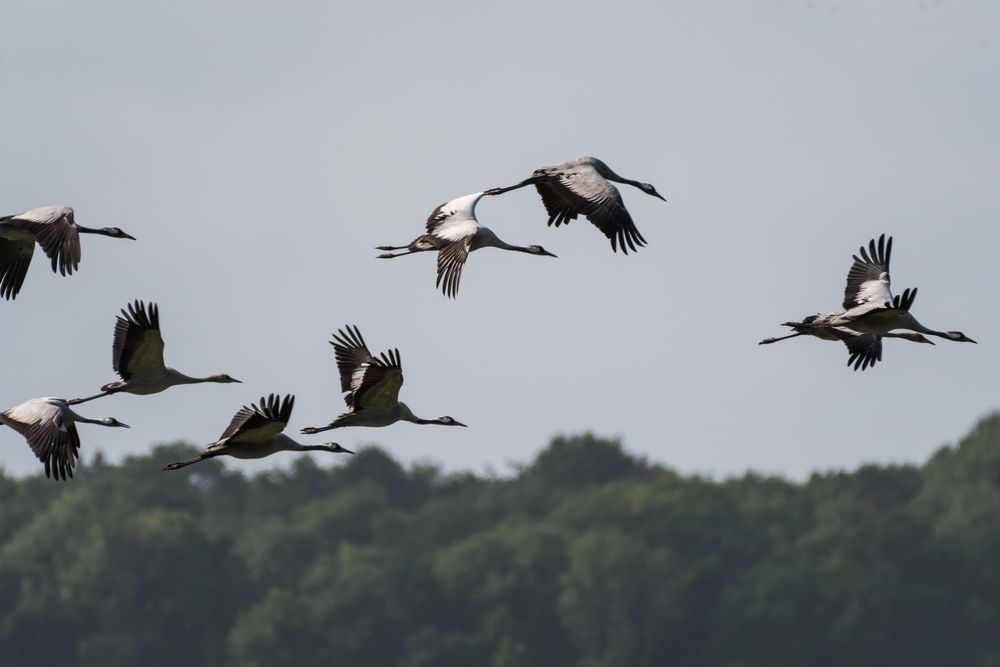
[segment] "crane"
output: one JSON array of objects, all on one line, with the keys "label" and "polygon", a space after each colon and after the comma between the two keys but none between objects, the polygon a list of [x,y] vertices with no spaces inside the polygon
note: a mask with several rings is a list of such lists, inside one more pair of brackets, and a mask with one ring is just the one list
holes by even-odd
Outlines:
[{"label": "crane", "polygon": [[386,251],[406,250],[399,253],[386,252],[377,257],[383,259],[393,258],[424,251],[438,251],[436,287],[441,287],[444,294],[452,299],[456,296],[463,268],[470,252],[483,248],[490,247],[536,255],[557,257],[538,245],[520,246],[508,244],[500,239],[488,228],[479,223],[475,214],[475,206],[487,192],[476,192],[446,202],[437,207],[431,214],[426,223],[426,232],[406,246],[379,246],[375,249]]},{"label": "crane", "polygon": [[326,451],[336,453],[355,454],[336,443],[326,443],[318,445],[303,445],[282,433],[290,418],[295,399],[293,395],[286,395],[283,399],[273,393],[266,398],[261,397],[258,403],[243,407],[235,414],[226,430],[215,442],[207,446],[205,452],[189,460],[168,464],[163,470],[174,470],[214,457],[224,455],[242,459],[260,459],[282,451]]},{"label": "crane", "polygon": [[155,394],[175,385],[203,383],[240,383],[227,374],[218,374],[205,377],[191,377],[165,365],[163,358],[164,343],[160,332],[158,306],[152,302],[147,306],[143,301],[137,300],[126,307],[116,319],[113,343],[113,369],[121,379],[103,386],[98,394],[85,398],[71,399],[68,404],[74,405],[119,392],[141,395]]},{"label": "crane", "polygon": [[0,217],[0,295],[9,300],[15,299],[22,286],[33,255],[35,242],[39,245],[50,259],[52,270],[64,276],[70,275],[78,268],[81,257],[80,233],[97,234],[114,238],[135,239],[117,227],[89,228],[76,224],[72,207],[51,206],[34,209],[13,215]]},{"label": "crane", "polygon": [[531,185],[535,186],[549,215],[548,225],[560,226],[576,219],[578,215],[583,215],[595,225],[610,241],[614,252],[620,247],[624,254],[646,244],[625,207],[621,194],[611,181],[632,185],[649,195],[667,201],[651,184],[624,178],[616,174],[602,161],[593,157],[586,156],[555,165],[538,169],[528,178],[512,186],[487,190],[487,194],[496,195]]},{"label": "crane", "polygon": [[0,422],[15,430],[24,437],[39,460],[43,462],[46,476],[64,480],[72,476],[81,445],[76,423],[98,424],[109,427],[130,427],[114,418],[90,419],[75,413],[63,398],[45,397],[31,399],[0,413]]},{"label": "crane", "polygon": [[959,342],[977,342],[959,331],[938,331],[926,328],[910,312],[918,288],[907,289],[895,299],[891,293],[889,268],[892,246],[892,236],[887,241],[883,233],[877,242],[872,238],[867,251],[862,245],[859,255],[852,256],[853,262],[848,275],[843,306],[846,310],[830,320],[829,324],[836,326],[845,326],[862,333],[882,335],[895,329],[904,329]]},{"label": "crane", "polygon": [[346,426],[358,426],[381,427],[390,425],[398,421],[406,421],[417,424],[433,424],[451,426],[466,426],[448,415],[434,419],[423,419],[415,416],[406,404],[398,401],[398,394],[403,381],[399,349],[383,352],[378,358],[371,354],[357,326],[348,325],[334,334],[331,343],[334,347],[343,392],[347,392],[344,397],[348,410],[325,427],[305,427],[301,432],[305,434],[311,434]]},{"label": "crane", "polygon": [[792,328],[796,333],[780,337],[772,337],[761,340],[759,344],[764,345],[804,335],[817,337],[823,340],[840,341],[844,343],[849,353],[847,365],[855,370],[864,370],[882,360],[882,338],[886,337],[897,338],[934,345],[933,341],[918,333],[907,332],[895,333],[887,333],[879,335],[861,333],[844,326],[832,326],[828,322],[838,314],[828,314],[826,315],[811,315],[798,322],[786,322],[782,325]]}]

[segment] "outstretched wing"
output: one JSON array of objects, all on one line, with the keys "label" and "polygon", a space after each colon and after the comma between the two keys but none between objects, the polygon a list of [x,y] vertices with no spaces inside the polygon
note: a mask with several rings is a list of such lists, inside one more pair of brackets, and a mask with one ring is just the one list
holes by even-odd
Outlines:
[{"label": "outstretched wing", "polygon": [[397,348],[382,353],[379,358],[374,358],[356,374],[357,385],[353,392],[347,398],[348,407],[355,411],[367,408],[394,408],[398,402],[398,394],[403,382],[400,354]]},{"label": "outstretched wing", "polygon": [[283,400],[277,394],[270,394],[267,398],[261,397],[258,404],[251,404],[240,409],[233,418],[227,428],[220,437],[216,444],[229,444],[242,442],[264,442],[277,435],[283,431],[289,421],[294,403],[294,395],[286,395]]},{"label": "outstretched wing", "polygon": [[843,307],[848,310],[855,307],[874,302],[879,305],[892,302],[889,268],[892,246],[892,236],[887,239],[883,233],[879,238],[877,246],[874,239],[870,241],[868,252],[864,247],[860,247],[860,256],[854,255],[852,265],[848,273],[844,296]]},{"label": "outstretched wing", "polygon": [[436,287],[440,287],[445,295],[450,298],[454,298],[457,294],[463,268],[470,251],[471,237],[466,237],[448,244],[438,252],[437,263],[437,274]]},{"label": "outstretched wing", "polygon": [[122,316],[116,316],[113,347],[113,369],[123,380],[127,380],[135,374],[142,376],[155,376],[163,373],[165,369],[163,358],[164,345],[159,328],[158,307],[154,302],[147,306],[141,301],[137,300],[121,311]]},{"label": "outstretched wing", "polygon": [[43,462],[46,476],[64,480],[73,476],[73,470],[79,455],[80,441],[75,424],[63,422],[61,413],[57,407],[39,400],[33,400],[0,413],[0,422],[10,427],[24,437],[38,459]]},{"label": "outstretched wing", "polygon": [[359,410],[365,407],[394,407],[398,400],[398,392],[403,382],[399,352],[394,350],[381,354],[381,358],[372,356],[357,326],[348,325],[334,334],[333,344],[341,379],[342,392],[350,392],[343,397],[349,410]]},{"label": "outstretched wing", "polygon": [[52,270],[64,276],[72,274],[78,267],[81,256],[79,236],[74,220],[72,207],[45,207],[28,211],[11,217],[6,224],[18,227],[31,233],[51,261]]},{"label": "outstretched wing", "polygon": [[[19,236],[23,234],[24,238],[5,238],[0,227],[0,296],[8,300],[12,300],[16,297],[22,286],[30,264],[34,249],[34,241],[29,234],[16,231],[12,232]],[[0,219],[0,223],[4,223],[4,219]]]},{"label": "outstretched wing", "polygon": [[848,367],[853,366],[855,371],[866,369],[882,359],[882,337],[872,334],[860,334],[842,339],[849,352]]},{"label": "outstretched wing", "polygon": [[547,177],[547,169],[538,170],[532,178],[549,215],[548,224],[558,226],[576,218],[578,214],[583,214],[610,240],[613,250],[617,251],[619,247],[626,254],[646,244],[645,239],[641,236],[624,204],[619,190],[588,164],[580,164]]},{"label": "outstretched wing", "polygon": [[357,326],[348,325],[333,335],[333,340],[329,342],[334,347],[336,360],[340,376],[342,393],[352,391],[354,374],[370,362],[373,358]]}]

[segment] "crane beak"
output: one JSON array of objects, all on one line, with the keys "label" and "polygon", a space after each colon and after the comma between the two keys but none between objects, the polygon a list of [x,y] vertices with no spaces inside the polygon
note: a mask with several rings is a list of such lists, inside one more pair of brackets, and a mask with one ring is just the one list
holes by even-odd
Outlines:
[{"label": "crane beak", "polygon": [[555,258],[558,256],[548,251],[544,251],[543,254],[547,256],[550,256]]},{"label": "crane beak", "polygon": [[667,200],[661,195],[657,192],[652,194],[655,196],[666,202]]},{"label": "crane beak", "polygon": [[467,427],[467,425],[466,424],[455,421],[454,424],[455,425],[463,427]]},{"label": "crane beak", "polygon": [[132,240],[137,240],[136,238],[124,232],[122,232],[124,238],[126,238]]}]

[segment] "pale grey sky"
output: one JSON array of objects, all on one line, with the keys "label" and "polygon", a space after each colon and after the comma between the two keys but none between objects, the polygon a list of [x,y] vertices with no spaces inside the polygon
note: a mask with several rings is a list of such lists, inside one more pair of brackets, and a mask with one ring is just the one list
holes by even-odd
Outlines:
[{"label": "pale grey sky", "polygon": [[[54,275],[38,251],[19,299],[0,303],[4,356],[0,408],[37,396],[89,394],[114,378],[109,361],[114,315],[134,297],[159,302],[168,363],[190,374],[231,373],[245,384],[182,387],[151,397],[118,395],[81,406],[80,413],[126,420],[132,430],[81,427],[85,458],[100,448],[112,459],[180,438],[201,444],[215,440],[238,407],[268,392],[294,392],[298,398],[289,431],[326,422],[342,410],[329,334],[347,322],[358,324],[373,350],[399,347],[407,379],[400,396],[421,416],[453,415],[470,429],[409,426],[334,431],[345,447],[377,442],[404,460],[434,460],[453,470],[528,460],[554,433],[585,431],[621,436],[629,449],[682,470],[724,475],[749,469],[793,475],[866,462],[919,461],[997,406],[1000,317],[996,313],[1000,160],[999,5],[992,2],[501,2],[170,2],[16,0],[5,5],[0,53],[0,210],[10,213],[44,205],[71,204],[83,226],[121,226],[139,241],[85,237],[80,272],[68,279]],[[530,188],[480,202],[479,219],[510,243],[543,244],[558,260],[487,250],[471,255],[456,302],[435,291],[433,255],[378,261],[372,246],[410,242],[436,205],[455,196],[517,181],[538,167],[589,154],[600,157],[623,176],[655,184],[668,204],[623,185],[623,196],[649,246],[623,257],[584,219],[560,229],[546,227],[543,206]],[[920,286],[915,312],[928,327],[962,330],[981,344],[887,342],[883,363],[864,373],[849,371],[842,345],[800,339],[758,348],[760,338],[782,333],[780,322],[838,308],[852,252],[882,231],[894,235],[893,286]],[[21,437],[5,428],[0,431],[0,467],[17,474],[41,469]],[[283,454],[250,467],[286,465],[293,455]]]}]

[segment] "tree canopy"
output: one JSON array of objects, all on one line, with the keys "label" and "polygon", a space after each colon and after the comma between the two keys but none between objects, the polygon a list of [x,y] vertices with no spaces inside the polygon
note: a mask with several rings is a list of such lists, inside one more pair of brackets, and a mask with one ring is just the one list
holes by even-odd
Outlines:
[{"label": "tree canopy", "polygon": [[8,665],[302,665],[551,667],[847,665],[1000,665],[1000,419],[999,414],[985,419],[956,446],[943,448],[922,466],[864,466],[855,471],[816,474],[802,484],[753,474],[719,481],[681,474],[626,453],[619,442],[589,435],[558,438],[510,478],[445,473],[428,464],[405,468],[382,449],[369,448],[329,469],[303,456],[288,470],[245,476],[212,459],[180,473],[160,473],[162,462],[190,457],[196,450],[178,442],[112,466],[97,458],[68,483],[0,475],[0,657]]}]

